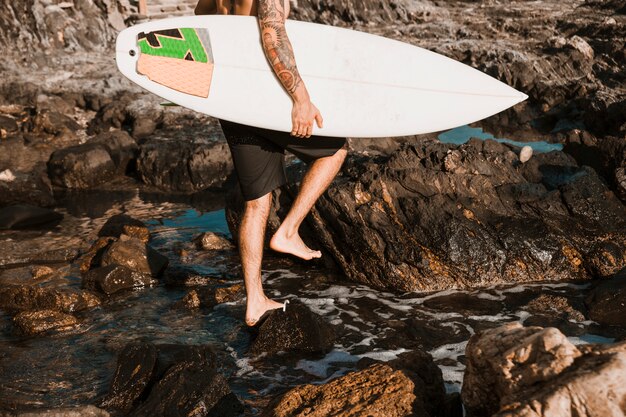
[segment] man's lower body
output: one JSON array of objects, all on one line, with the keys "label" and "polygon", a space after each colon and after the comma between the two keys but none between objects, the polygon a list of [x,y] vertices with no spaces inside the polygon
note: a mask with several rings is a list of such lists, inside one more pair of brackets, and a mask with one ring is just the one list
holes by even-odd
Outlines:
[{"label": "man's lower body", "polygon": [[229,145],[235,169],[245,203],[244,211],[239,229],[238,241],[247,296],[246,325],[253,325],[265,311],[283,306],[279,303],[266,297],[262,288],[261,269],[265,231],[272,200],[272,191],[287,182],[284,163],[284,149],[288,151],[310,166],[301,182],[299,193],[286,217],[270,241],[270,246],[273,250],[294,255],[307,260],[320,257],[321,253],[306,246],[298,234],[300,225],[317,200],[330,184],[340,169],[347,153],[346,139],[342,138],[315,136],[308,138],[297,138],[288,133],[252,127],[221,120],[219,120]]}]

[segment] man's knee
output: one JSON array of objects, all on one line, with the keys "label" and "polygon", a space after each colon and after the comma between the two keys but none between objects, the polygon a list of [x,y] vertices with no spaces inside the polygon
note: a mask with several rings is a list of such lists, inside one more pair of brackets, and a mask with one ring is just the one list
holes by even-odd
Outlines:
[{"label": "man's knee", "polygon": [[248,212],[259,212],[261,213],[269,211],[271,200],[272,193],[270,192],[262,196],[253,200],[249,200],[245,201],[245,210]]}]

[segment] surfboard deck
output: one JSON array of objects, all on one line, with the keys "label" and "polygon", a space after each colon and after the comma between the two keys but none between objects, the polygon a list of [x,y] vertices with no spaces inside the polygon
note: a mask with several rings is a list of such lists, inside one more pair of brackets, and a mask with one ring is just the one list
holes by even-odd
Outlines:
[{"label": "surfboard deck", "polygon": [[[324,128],[314,128],[314,134],[342,137],[390,137],[442,131],[483,119],[508,108],[526,99],[527,95],[471,67],[431,51],[405,43],[353,30],[318,24],[287,20],[286,26],[299,71],[313,102],[320,110],[324,119]],[[257,18],[248,16],[189,16],[149,22],[130,27],[119,33],[116,44],[116,63],[123,75],[147,90],[170,102],[205,114],[239,123],[287,132],[291,131],[291,100],[269,65],[262,48]]]}]

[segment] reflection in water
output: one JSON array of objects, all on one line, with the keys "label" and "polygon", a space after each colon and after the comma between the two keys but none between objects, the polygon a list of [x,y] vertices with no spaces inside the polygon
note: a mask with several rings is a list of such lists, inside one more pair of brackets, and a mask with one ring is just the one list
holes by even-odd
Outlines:
[{"label": "reflection in water", "polygon": [[466,142],[471,138],[485,139],[492,139],[502,143],[505,143],[519,147],[529,146],[536,152],[562,151],[564,145],[549,143],[544,141],[526,142],[520,142],[508,139],[496,138],[491,134],[483,131],[481,128],[476,128],[465,125],[442,133],[438,135],[438,139],[443,143],[462,144]]}]

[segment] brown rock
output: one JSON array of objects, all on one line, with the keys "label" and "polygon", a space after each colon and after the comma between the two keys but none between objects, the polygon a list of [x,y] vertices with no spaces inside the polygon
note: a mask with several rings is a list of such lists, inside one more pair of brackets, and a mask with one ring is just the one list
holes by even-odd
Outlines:
[{"label": "brown rock", "polygon": [[108,247],[102,255],[101,264],[103,266],[115,264],[127,267],[133,271],[154,276],[158,276],[166,267],[168,263],[168,259],[137,238],[129,237],[123,234],[120,239]]},{"label": "brown rock", "polygon": [[62,331],[69,330],[78,325],[78,320],[72,315],[53,310],[37,310],[35,311],[24,311],[16,315],[13,320],[16,327],[23,333],[29,335],[35,335],[50,331]]},{"label": "brown rock", "polygon": [[569,342],[563,334],[554,328],[525,327],[516,322],[475,334],[470,340],[466,349],[468,361],[463,384],[462,397],[468,416],[520,417],[609,416],[621,416],[626,395],[626,342],[613,345],[598,345],[582,346],[580,350]]},{"label": "brown rock", "polygon": [[63,289],[43,288],[35,286],[25,285],[13,285],[0,288],[0,308],[10,312],[14,312],[37,309],[53,310],[68,313],[92,308],[96,306],[100,305],[100,300],[96,295],[88,291],[67,289]]},{"label": "brown rock", "polygon": [[439,416],[445,402],[445,390],[441,373],[429,354],[419,351],[402,354],[398,359],[385,363],[374,363],[361,370],[352,372],[322,385],[304,385],[298,386],[273,399],[261,415],[265,417],[288,417],[305,416],[309,417],[337,415],[346,416],[407,416],[420,417]]},{"label": "brown rock", "polygon": [[84,274],[91,268],[96,267],[100,265],[102,255],[111,243],[117,240],[111,237],[101,237],[95,241],[85,254],[82,255],[80,259],[80,272]]}]

